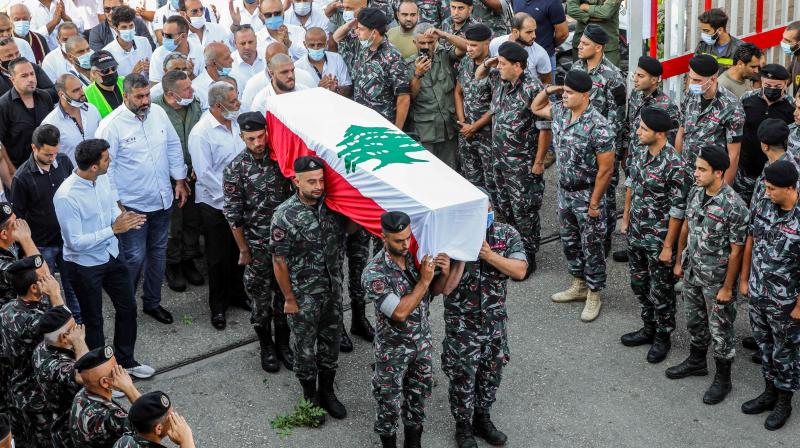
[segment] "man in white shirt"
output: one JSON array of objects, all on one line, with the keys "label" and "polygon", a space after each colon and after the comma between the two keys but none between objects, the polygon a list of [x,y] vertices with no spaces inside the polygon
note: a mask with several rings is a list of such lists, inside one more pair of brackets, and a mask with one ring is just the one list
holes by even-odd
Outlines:
[{"label": "man in white shirt", "polygon": [[35,62],[35,56],[29,43],[22,39],[13,35],[13,25],[9,16],[4,12],[0,11],[0,38],[5,37],[13,37],[16,43],[21,56],[24,57],[30,61]]},{"label": "man in white shirt", "polygon": [[204,48],[213,42],[221,42],[231,48],[232,44],[231,39],[231,31],[213,21],[208,21],[206,15],[206,10],[200,0],[185,0],[180,13],[189,23],[190,34],[190,38],[196,38]]},{"label": "man in white shirt", "polygon": [[295,70],[294,63],[289,56],[281,53],[274,55],[268,64],[271,77],[271,81],[267,88],[258,93],[254,99],[252,105],[252,111],[266,114],[266,101],[268,97],[307,89],[308,87],[299,84],[295,82]]},{"label": "man in white shirt", "polygon": [[91,64],[90,60],[93,53],[89,47],[88,41],[80,34],[68,39],[64,45],[66,52],[66,58],[70,65],[66,72],[74,75],[86,86],[92,83],[91,68]]},{"label": "man in white shirt", "polygon": [[[124,234],[121,238],[122,249],[132,277],[135,290],[140,278],[144,273],[143,292],[143,312],[163,323],[168,324],[174,322],[171,314],[161,306],[161,287],[165,272],[167,239],[173,198],[178,199],[181,208],[188,197],[188,192],[185,182],[187,171],[179,138],[165,111],[150,102],[150,87],[146,78],[138,74],[130,74],[123,80],[124,103],[101,121],[96,134],[109,142],[111,161],[108,172],[111,185],[117,190],[120,207],[146,216],[146,223],[139,229]],[[175,181],[174,192],[170,179]]]},{"label": "man in white shirt", "polygon": [[309,31],[312,27],[318,27],[327,30],[330,22],[329,18],[325,15],[324,7],[319,5],[312,0],[293,0],[292,5],[285,13],[285,23],[292,25],[300,26]]},{"label": "man in white shirt", "polygon": [[152,55],[152,49],[147,38],[136,35],[135,24],[136,13],[132,8],[123,5],[114,9],[111,15],[111,28],[116,34],[116,38],[103,49],[110,52],[118,64],[118,74],[124,77],[131,73],[136,73],[146,76],[149,70],[150,59]]},{"label": "man in white shirt", "polygon": [[232,55],[233,61],[230,76],[236,79],[238,87],[240,100],[242,99],[242,94],[247,83],[255,74],[264,72],[266,67],[266,63],[257,50],[256,39],[256,35],[251,27],[239,27],[234,34],[234,41],[236,50]]},{"label": "man in white shirt", "polygon": [[57,39],[60,45],[53,49],[47,54],[42,62],[41,67],[54,83],[58,77],[68,72],[72,67],[72,63],[68,61],[65,49],[66,43],[70,38],[79,34],[77,27],[72,22],[64,22],[58,26],[57,33]]},{"label": "man in white shirt", "polygon": [[260,17],[259,0],[235,0],[231,3],[225,0],[225,7],[221,9],[217,6],[221,16],[218,23],[227,29],[229,29],[234,25],[250,25],[253,29],[256,32],[262,29],[264,25]]},{"label": "man in white shirt", "polygon": [[220,77],[229,76],[233,60],[229,48],[224,44],[217,42],[212,42],[205,48],[204,52],[205,68],[201,74],[192,81],[192,86],[204,110],[208,109],[209,105],[208,100],[208,90],[212,83],[220,80]]},{"label": "man in white shirt", "polygon": [[39,64],[53,46],[50,42],[47,33],[42,34],[33,28],[31,24],[31,13],[29,8],[23,3],[18,3],[8,7],[8,14],[13,24],[13,31],[14,37],[24,40],[31,48],[35,58],[29,61]]},{"label": "man in white shirt", "polygon": [[93,138],[101,120],[100,114],[95,106],[87,102],[82,83],[72,74],[62,74],[55,81],[55,86],[59,99],[59,104],[44,119],[41,124],[52,124],[60,130],[60,151],[69,157],[73,165],[77,165],[75,158],[75,148],[83,141]]},{"label": "man in white shirt", "polygon": [[305,35],[305,29],[299,26],[285,24],[284,19],[283,5],[280,0],[263,0],[260,6],[260,9],[264,18],[264,28],[257,32],[257,43],[259,53],[265,51],[267,46],[274,42],[282,42],[289,50],[289,54],[293,60],[297,60],[306,55],[306,51],[303,44]]},{"label": "man in white shirt", "polygon": [[59,24],[63,22],[72,22],[76,24],[81,31],[85,28],[79,17],[72,17],[73,14],[77,13],[71,0],[26,0],[24,3],[31,13],[30,28],[45,37],[49,48],[54,48],[58,45],[56,33],[56,29]]},{"label": "man in white shirt", "polygon": [[[264,71],[253,76],[247,83],[243,91],[242,98],[242,111],[245,112],[257,110],[252,108],[255,97],[271,84],[271,78],[268,66]],[[314,81],[314,77],[305,71],[300,70],[294,73],[296,84],[305,88],[316,87],[318,83]],[[283,54],[288,55],[288,50],[284,44],[279,42],[274,42],[267,47],[265,54],[265,60],[269,60],[276,54]]]},{"label": "man in white shirt", "polygon": [[[190,79],[194,79],[194,73],[192,72],[192,68],[187,57],[180,53],[174,52],[167,55],[162,66],[165,75],[168,72],[178,70],[185,72]],[[151,98],[154,98],[165,93],[160,82],[151,87]]]},{"label": "man in white shirt", "polygon": [[507,41],[517,42],[525,49],[528,54],[527,70],[530,75],[538,78],[545,84],[550,84],[552,80],[552,75],[551,60],[545,49],[535,42],[537,25],[535,19],[526,13],[522,12],[515,14],[512,21],[512,31],[510,35],[500,36],[493,39],[490,43],[489,51],[491,57],[496,57],[501,44]]},{"label": "man in white shirt", "polygon": [[201,214],[205,237],[205,254],[209,275],[209,301],[212,325],[220,331],[226,327],[225,313],[230,306],[249,302],[243,284],[244,266],[238,266],[239,250],[223,212],[224,199],[223,188],[223,171],[234,158],[245,148],[236,119],[240,108],[236,90],[230,84],[223,82],[214,82],[208,92],[209,108],[192,130],[189,136],[188,146],[196,178],[196,200]]},{"label": "man in white shirt", "polygon": [[344,96],[349,97],[352,91],[352,83],[348,73],[347,67],[343,59],[338,53],[326,51],[327,37],[326,33],[322,28],[312,27],[306,32],[305,43],[308,54],[296,62],[295,66],[296,70],[301,70],[309,73],[320,87],[327,88]]},{"label": "man in white shirt", "polygon": [[188,22],[183,17],[175,15],[168,18],[165,23],[162,29],[163,33],[163,45],[155,49],[152,56],[149,73],[149,78],[151,82],[160,82],[163,72],[163,61],[167,54],[176,51],[186,56],[193,66],[193,70],[194,76],[198,76],[203,69],[204,65],[203,48],[197,39],[188,39]]}]

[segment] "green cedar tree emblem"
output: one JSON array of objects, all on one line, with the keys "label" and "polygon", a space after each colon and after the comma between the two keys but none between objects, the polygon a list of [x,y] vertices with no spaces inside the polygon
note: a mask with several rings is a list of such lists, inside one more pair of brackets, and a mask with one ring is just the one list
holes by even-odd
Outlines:
[{"label": "green cedar tree emblem", "polygon": [[344,147],[344,149],[338,152],[339,157],[344,159],[347,173],[353,172],[358,164],[371,160],[379,160],[379,165],[372,171],[376,170],[395,163],[408,164],[428,161],[412,158],[407,154],[411,152],[423,151],[426,149],[401,131],[384,127],[373,127],[350,125],[346,131],[342,141],[337,144],[337,148]]}]

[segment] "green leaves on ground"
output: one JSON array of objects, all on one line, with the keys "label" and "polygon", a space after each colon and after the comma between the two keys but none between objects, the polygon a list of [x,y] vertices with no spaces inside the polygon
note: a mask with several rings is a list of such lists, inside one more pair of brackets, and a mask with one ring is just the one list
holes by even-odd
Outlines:
[{"label": "green leaves on ground", "polygon": [[280,438],[284,438],[290,436],[294,428],[305,427],[310,427],[314,428],[319,427],[319,423],[315,418],[325,415],[325,410],[302,398],[292,413],[278,416],[270,422],[271,427],[276,430]]}]

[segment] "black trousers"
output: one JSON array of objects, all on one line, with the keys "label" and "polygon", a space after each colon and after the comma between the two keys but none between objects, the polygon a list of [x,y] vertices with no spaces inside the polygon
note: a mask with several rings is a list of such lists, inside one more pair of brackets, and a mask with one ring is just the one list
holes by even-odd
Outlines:
[{"label": "black trousers", "polygon": [[222,212],[204,203],[199,203],[200,212],[205,239],[205,255],[208,271],[209,283],[209,305],[211,314],[224,313],[230,305],[242,302],[248,302],[248,297],[245,291],[243,282],[244,266],[238,266],[239,250],[233,237],[231,229]]}]

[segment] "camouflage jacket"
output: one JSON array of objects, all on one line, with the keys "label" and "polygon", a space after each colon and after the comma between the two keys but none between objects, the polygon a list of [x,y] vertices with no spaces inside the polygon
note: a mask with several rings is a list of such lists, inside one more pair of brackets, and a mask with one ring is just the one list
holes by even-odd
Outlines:
[{"label": "camouflage jacket", "polygon": [[80,391],[81,387],[76,381],[74,367],[75,355],[72,350],[47,345],[44,341],[36,346],[33,355],[34,376],[41,389],[50,409],[57,415],[68,414],[75,396]]},{"label": "camouflage jacket", "polygon": [[657,88],[653,93],[647,96],[641,91],[633,90],[628,100],[627,113],[627,119],[623,122],[622,137],[622,148],[628,151],[629,159],[632,149],[639,144],[638,138],[636,132],[640,124],[640,119],[641,111],[646,107],[653,107],[666,110],[673,121],[673,129],[667,133],[668,140],[670,144],[674,145],[677,130],[681,123],[681,112],[677,105],[674,104],[669,97]]},{"label": "camouflage jacket", "polygon": [[697,156],[702,146],[714,144],[724,147],[729,143],[736,143],[741,142],[745,118],[743,108],[738,98],[732,93],[723,87],[718,87],[717,95],[706,108],[702,109],[702,95],[686,94],[681,106],[682,126],[684,130],[682,154],[688,172],[693,173]]},{"label": "camouflage jacket", "polygon": [[369,7],[379,9],[384,12],[389,22],[392,22],[395,18],[395,12],[397,8],[398,4],[398,0],[369,0]]},{"label": "camouflage jacket", "polygon": [[[445,318],[462,316],[468,318],[505,320],[507,318],[506,303],[508,276],[504,274],[485,261],[479,260],[465,264],[461,279],[455,290],[444,299],[444,310]],[[522,260],[527,260],[521,237],[517,230],[507,224],[496,222],[487,231],[486,240],[493,251],[506,258]]]},{"label": "camouflage jacket", "polygon": [[494,37],[502,36],[511,33],[511,24],[509,21],[509,17],[506,16],[503,11],[495,12],[486,6],[482,1],[478,0],[473,3],[472,17],[488,26],[491,30]]},{"label": "camouflage jacket", "polygon": [[695,279],[693,283],[711,286],[720,285],[724,282],[731,251],[730,244],[744,245],[747,237],[747,208],[742,200],[729,185],[724,184],[718,193],[703,204],[706,189],[694,186],[688,195],[686,211],[686,221],[688,225],[688,235],[686,248],[682,256],[682,265],[685,275]]},{"label": "camouflage jacket", "polygon": [[344,241],[345,234],[344,230],[345,216],[329,209],[322,198],[315,206],[306,205],[300,201],[298,194],[294,194],[276,208],[272,218],[271,229],[270,247],[275,255],[286,257],[292,288],[296,295],[326,294],[331,292],[340,293],[342,277],[340,256]]},{"label": "camouflage jacket", "polygon": [[[415,129],[420,141],[426,143],[439,143],[451,140],[457,136],[457,125],[455,121],[455,101],[454,97],[455,79],[453,64],[455,57],[453,52],[442,46],[437,46],[432,55],[432,62],[431,69],[420,78],[420,89],[417,95],[411,99],[411,106]],[[415,75],[415,66],[412,62],[408,67],[408,79]]]},{"label": "camouflage jacket", "polygon": [[90,393],[84,388],[79,391],[74,398],[70,412],[69,425],[72,440],[77,447],[88,448],[106,448],[113,445],[123,435],[132,433],[132,429],[128,420],[128,415],[126,411],[113,402]]},{"label": "camouflage jacket", "polygon": [[796,204],[790,211],[783,211],[767,197],[757,202],[751,213],[749,230],[753,238],[751,269],[748,285],[750,298],[768,299],[775,302],[780,307],[793,307],[800,293],[800,207]]},{"label": "camouflage jacket", "polygon": [[[447,0],[417,0],[417,4],[419,9],[419,16],[418,23],[430,23],[439,28],[444,20],[450,16],[449,1]],[[395,16],[389,16],[389,21]]]},{"label": "camouflage jacket", "polygon": [[[470,14],[460,28],[456,30],[451,16],[449,16],[443,20],[440,27],[441,31],[455,35],[463,38],[467,28],[472,25],[481,22]],[[448,49],[454,47],[445,39],[443,38],[439,40],[439,45],[443,46]]]},{"label": "camouflage jacket", "polygon": [[591,105],[575,122],[571,123],[572,111],[559,102],[554,104],[551,109],[552,121],[553,145],[555,149],[558,163],[559,181],[561,187],[571,191],[591,188],[594,184],[598,171],[597,154],[614,151],[614,138],[607,120]]},{"label": "camouflage jacket", "polygon": [[628,175],[625,183],[626,187],[631,189],[631,202],[629,215],[628,240],[629,246],[660,252],[667,234],[670,218],[684,220],[686,204],[686,197],[691,186],[688,181],[681,156],[668,142],[657,155],[652,156],[647,146],[642,145],[634,147]]},{"label": "camouflage jacket", "polygon": [[[492,98],[492,86],[489,76],[480,80],[475,78],[475,72],[477,68],[474,61],[466,54],[460,61],[457,74],[457,80],[462,90],[463,105],[465,118],[468,123],[473,123],[479,119],[490,110]],[[491,126],[484,126],[479,132],[491,133]]]},{"label": "camouflage jacket", "polygon": [[[751,212],[761,198],[766,198],[765,194],[766,188],[764,181],[764,174],[762,168],[762,172],[756,180],[750,206]],[[800,152],[791,151],[793,152],[786,151],[782,156],[777,159],[780,160],[786,160],[794,164],[796,168],[800,171]],[[766,162],[765,167],[769,165],[769,161]]]},{"label": "camouflage jacket", "polygon": [[235,157],[228,166],[224,169],[223,178],[224,201],[223,212],[229,224],[234,227],[243,227],[245,238],[250,246],[266,249],[269,244],[271,219],[275,208],[288,198],[291,193],[289,181],[283,175],[276,162],[270,159],[267,153],[263,159],[256,159],[250,151],[245,150]]},{"label": "camouflage jacket", "polygon": [[124,435],[115,443],[112,448],[165,448],[165,446],[161,444],[149,441],[142,437],[138,435]]},{"label": "camouflage jacket", "polygon": [[399,52],[386,38],[374,52],[369,49],[360,50],[356,55],[351,73],[354,91],[353,96],[354,101],[370,108],[384,116],[388,120],[394,123],[396,116],[396,98],[401,95],[410,94],[410,88],[405,64]]},{"label": "camouflage jacket", "polygon": [[491,102],[493,146],[497,155],[509,159],[521,159],[527,163],[532,163],[536,154],[538,136],[539,132],[536,126],[537,117],[533,115],[530,107],[533,100],[544,87],[539,79],[530,75],[527,71],[523,71],[514,84],[501,79],[498,70],[492,69],[489,75],[489,81],[492,86],[492,97]]},{"label": "camouflage jacket", "polygon": [[623,126],[626,121],[625,116],[626,112],[625,108],[626,100],[625,80],[616,66],[604,57],[599,65],[590,71],[585,60],[577,59],[571,68],[588,72],[592,79],[593,85],[590,95],[591,104],[599,113],[607,119],[612,134],[621,149],[624,139]]},{"label": "camouflage jacket", "polygon": [[796,154],[800,154],[800,127],[797,123],[793,123],[789,125],[790,131],[788,142],[788,147],[787,151]]},{"label": "camouflage jacket", "polygon": [[32,357],[36,345],[41,341],[41,337],[36,331],[36,326],[44,314],[50,307],[49,299],[44,298],[40,301],[34,301],[28,302],[18,298],[4,305],[0,312],[0,337],[3,349],[11,367],[10,390],[13,405],[18,408],[33,412],[41,411],[46,409],[46,403],[41,390],[34,376]]},{"label": "camouflage jacket", "polygon": [[0,248],[0,307],[17,297],[11,284],[10,276],[6,273],[6,269],[14,262],[18,260],[21,254],[21,250],[17,244],[18,243],[13,243],[8,249]]}]

